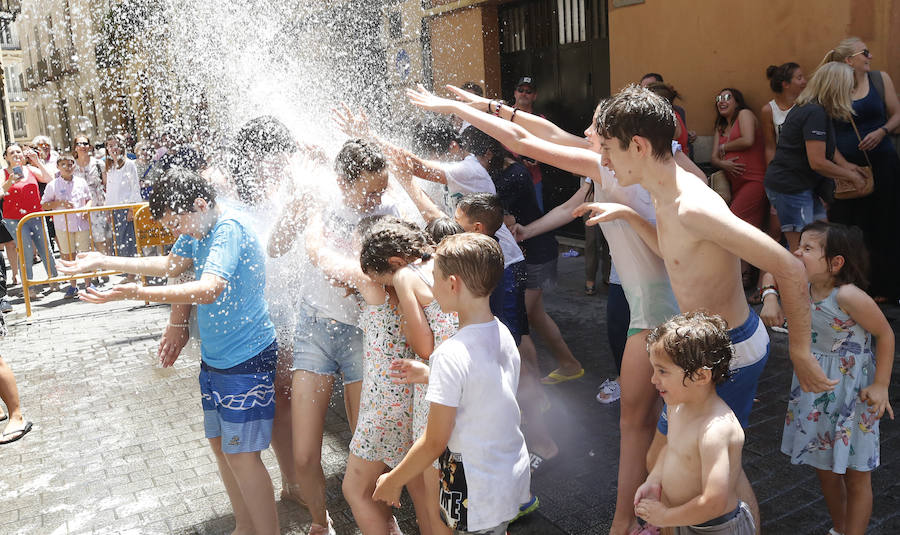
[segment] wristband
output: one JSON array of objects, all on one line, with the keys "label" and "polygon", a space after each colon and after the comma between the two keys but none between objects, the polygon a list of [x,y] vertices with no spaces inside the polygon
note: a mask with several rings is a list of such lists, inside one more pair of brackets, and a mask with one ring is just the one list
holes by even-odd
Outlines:
[{"label": "wristband", "polygon": [[777,293],[777,287],[774,285],[766,285],[762,287],[761,286],[760,290],[775,290]]},{"label": "wristband", "polygon": [[185,329],[189,328],[189,324],[188,323],[180,324],[174,324],[170,322],[168,325],[169,327],[180,328],[185,328]]},{"label": "wristband", "polygon": [[880,127],[881,130],[884,130],[886,136],[889,135],[890,135],[890,131],[884,126]]},{"label": "wristband", "polygon": [[518,109],[519,108],[515,107],[510,118],[510,122],[514,122],[515,117],[518,110]]},{"label": "wristband", "polygon": [[762,294],[761,299],[763,300],[769,295],[774,295],[778,298],[779,294],[777,290],[773,289],[770,288],[763,291]]}]

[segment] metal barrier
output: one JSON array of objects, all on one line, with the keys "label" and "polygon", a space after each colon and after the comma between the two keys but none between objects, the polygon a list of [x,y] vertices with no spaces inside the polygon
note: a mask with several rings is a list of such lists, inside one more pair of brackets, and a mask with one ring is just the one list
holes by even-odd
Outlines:
[{"label": "metal barrier", "polygon": [[[136,254],[142,256],[144,247],[165,246],[175,242],[175,237],[151,217],[147,203],[135,203],[96,207],[34,212],[21,217],[16,230],[16,239],[26,311],[26,316],[31,316],[31,298],[29,289],[34,286],[107,276],[122,273],[114,270],[97,271],[89,274],[80,274],[69,276],[51,276],[48,259],[52,257],[47,226],[46,217],[73,214],[80,217],[84,214],[105,213],[111,224],[111,244],[108,251],[99,251],[103,253],[111,252],[118,256],[118,249],[115,217],[110,217],[115,210],[129,209],[135,211],[131,223],[134,227]],[[44,242],[44,251],[41,251],[41,257],[47,267],[47,279],[35,281],[29,279],[26,267],[22,231],[24,223],[40,217]],[[67,234],[69,250],[73,250],[69,228],[69,218],[65,218],[66,224],[64,230]],[[90,238],[91,250],[97,250],[90,221],[88,232]],[[147,282],[142,275],[142,282]]]}]

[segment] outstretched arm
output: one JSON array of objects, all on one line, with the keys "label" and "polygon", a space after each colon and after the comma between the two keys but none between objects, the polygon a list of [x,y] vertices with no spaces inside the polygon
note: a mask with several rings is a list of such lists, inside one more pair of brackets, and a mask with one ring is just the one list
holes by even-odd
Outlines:
[{"label": "outstretched arm", "polygon": [[447,215],[437,206],[413,180],[413,172],[410,166],[408,158],[404,151],[394,150],[387,150],[387,152],[391,159],[393,173],[395,177],[407,193],[427,223],[433,220]]},{"label": "outstretched arm", "polygon": [[577,175],[593,177],[598,175],[600,164],[600,154],[583,147],[574,147],[562,145],[539,138],[518,124],[475,109],[460,102],[437,97],[420,85],[417,90],[408,89],[407,94],[413,104],[430,111],[446,114],[454,113],[474,126],[499,141],[514,152],[571,172]]},{"label": "outstretched arm", "polygon": [[578,217],[590,212],[591,216],[585,224],[590,225],[596,225],[600,223],[620,219],[626,221],[645,243],[656,255],[661,257],[656,229],[654,225],[628,206],[615,203],[585,203],[574,210],[573,214]]},{"label": "outstretched arm", "polygon": [[555,207],[540,218],[527,225],[514,225],[514,234],[518,242],[532,237],[552,231],[568,223],[577,217],[572,212],[584,202],[590,188],[590,184],[583,180],[581,187],[564,203]]},{"label": "outstretched arm", "polygon": [[57,266],[61,272],[68,275],[87,273],[97,270],[111,270],[157,277],[174,277],[181,274],[193,265],[192,260],[170,253],[166,256],[136,257],[107,256],[96,252],[78,253],[76,260],[57,260]]},{"label": "outstretched arm", "polygon": [[120,300],[138,300],[177,304],[210,304],[216,301],[227,286],[227,281],[217,275],[209,273],[203,275],[200,280],[175,285],[161,286],[142,286],[133,283],[113,286],[110,290],[101,291],[90,287],[79,293],[80,300],[97,304]]}]

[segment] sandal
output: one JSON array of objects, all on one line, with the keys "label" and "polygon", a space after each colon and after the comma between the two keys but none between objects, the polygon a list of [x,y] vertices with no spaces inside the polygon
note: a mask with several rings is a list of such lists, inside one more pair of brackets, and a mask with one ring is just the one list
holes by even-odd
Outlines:
[{"label": "sandal", "polygon": [[596,285],[591,285],[585,284],[585,288],[584,289],[585,293],[587,296],[591,296],[596,295],[597,291]]},{"label": "sandal", "polygon": [[564,375],[561,373],[561,369],[558,368],[548,374],[548,375],[541,379],[541,383],[545,385],[554,385],[573,380],[578,379],[584,376],[585,372],[583,368],[580,369],[575,373],[571,375]]},{"label": "sandal", "polygon": [[758,305],[762,303],[762,289],[758,287],[757,286],[747,299],[748,304],[753,305]]}]

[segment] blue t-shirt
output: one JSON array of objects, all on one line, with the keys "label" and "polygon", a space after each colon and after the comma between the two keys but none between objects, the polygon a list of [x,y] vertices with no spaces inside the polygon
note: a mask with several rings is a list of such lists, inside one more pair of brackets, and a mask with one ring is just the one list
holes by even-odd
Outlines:
[{"label": "blue t-shirt", "polygon": [[186,234],[179,237],[172,250],[172,254],[192,259],[197,281],[206,273],[214,274],[227,281],[226,287],[213,304],[198,304],[198,320],[202,360],[210,366],[221,369],[231,368],[257,355],[275,340],[275,332],[264,297],[265,279],[265,257],[258,238],[238,212],[224,209],[210,232],[200,241]]}]

